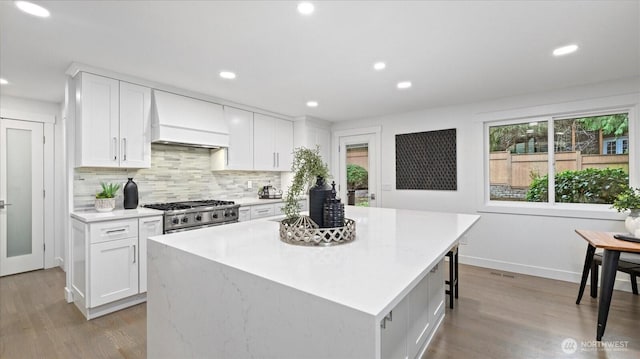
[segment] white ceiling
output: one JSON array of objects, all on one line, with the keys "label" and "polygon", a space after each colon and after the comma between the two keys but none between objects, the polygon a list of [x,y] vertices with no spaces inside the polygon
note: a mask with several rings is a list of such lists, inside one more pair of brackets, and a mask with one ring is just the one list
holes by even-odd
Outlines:
[{"label": "white ceiling", "polygon": [[[64,72],[73,61],[167,84],[290,116],[310,115],[333,121],[368,117],[537,92],[640,75],[640,1],[602,1],[422,1],[315,1],[316,11],[310,17],[297,14],[295,1],[36,1],[51,11],[51,18],[41,19],[20,12],[11,1],[0,1],[0,76],[12,83],[0,88],[1,94],[61,103],[64,97]],[[577,53],[559,58],[550,55],[554,47],[576,42],[581,48]],[[238,76],[234,81],[222,80],[217,74],[222,70],[233,70]],[[401,80],[412,80],[413,88],[398,91],[394,85]],[[379,59],[387,62],[387,70],[374,72],[371,65]],[[304,106],[307,100],[317,100],[321,106],[313,109]]]}]

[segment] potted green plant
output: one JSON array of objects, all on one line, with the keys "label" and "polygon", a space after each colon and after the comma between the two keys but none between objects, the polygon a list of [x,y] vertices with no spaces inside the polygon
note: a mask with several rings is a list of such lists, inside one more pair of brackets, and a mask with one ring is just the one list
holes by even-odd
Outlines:
[{"label": "potted green plant", "polygon": [[299,147],[294,150],[293,155],[292,172],[294,172],[293,180],[286,194],[284,212],[286,216],[287,220],[294,220],[299,217],[299,209],[298,201],[300,196],[316,181],[318,177],[325,179],[329,178],[329,171],[327,166],[322,160],[320,156],[318,147],[314,150],[303,147]]},{"label": "potted green plant", "polygon": [[625,220],[625,228],[634,236],[640,238],[640,188],[627,187],[624,191],[617,195],[613,203],[613,207],[619,212],[629,210],[630,212],[628,216]]},{"label": "potted green plant", "polygon": [[99,212],[107,212],[112,211],[115,207],[115,198],[120,186],[119,184],[109,183],[105,183],[101,183],[102,191],[96,194],[95,205],[95,209]]}]

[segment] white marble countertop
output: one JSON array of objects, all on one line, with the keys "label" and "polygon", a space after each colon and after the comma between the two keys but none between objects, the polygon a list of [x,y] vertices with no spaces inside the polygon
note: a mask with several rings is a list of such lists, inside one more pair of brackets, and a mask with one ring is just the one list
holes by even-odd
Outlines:
[{"label": "white marble countertop", "polygon": [[479,215],[441,213],[395,209],[371,208],[346,206],[346,217],[356,220],[356,240],[350,243],[331,247],[306,247],[287,244],[279,240],[279,223],[272,219],[256,220],[153,237],[152,240],[299,290],[361,311],[376,316],[391,308],[411,290],[478,219]]},{"label": "white marble countertop", "polygon": [[140,207],[136,208],[138,209],[115,209],[110,212],[98,212],[94,210],[71,211],[70,216],[83,222],[88,223],[109,220],[114,220],[145,217],[163,215],[163,211]]}]

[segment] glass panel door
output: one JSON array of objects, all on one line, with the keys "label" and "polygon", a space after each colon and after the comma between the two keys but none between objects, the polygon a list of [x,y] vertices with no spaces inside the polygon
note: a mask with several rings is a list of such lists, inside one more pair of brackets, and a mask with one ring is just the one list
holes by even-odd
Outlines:
[{"label": "glass panel door", "polygon": [[23,185],[32,182],[32,154],[31,131],[19,129],[7,129],[6,135],[7,139],[6,143],[7,151],[6,201],[9,205],[6,210],[7,216],[7,257],[11,257],[32,254],[32,219],[31,215],[32,209],[32,192],[30,186]]},{"label": "glass panel door", "polygon": [[43,139],[43,124],[34,122],[0,119],[0,275],[8,275],[43,268],[44,264],[43,231],[44,214]]}]

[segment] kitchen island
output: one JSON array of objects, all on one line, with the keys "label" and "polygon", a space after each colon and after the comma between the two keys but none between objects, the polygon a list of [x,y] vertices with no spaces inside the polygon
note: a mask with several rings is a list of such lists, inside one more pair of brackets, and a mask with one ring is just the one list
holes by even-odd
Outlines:
[{"label": "kitchen island", "polygon": [[148,245],[147,348],[149,358],[250,358],[364,358],[415,357],[421,355],[444,317],[444,294],[443,257],[480,217],[473,215],[347,206],[346,216],[356,221],[356,241],[347,244],[320,248],[289,245],[279,240],[278,221],[265,219],[152,237]]}]

